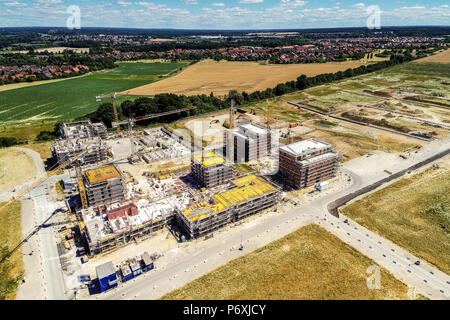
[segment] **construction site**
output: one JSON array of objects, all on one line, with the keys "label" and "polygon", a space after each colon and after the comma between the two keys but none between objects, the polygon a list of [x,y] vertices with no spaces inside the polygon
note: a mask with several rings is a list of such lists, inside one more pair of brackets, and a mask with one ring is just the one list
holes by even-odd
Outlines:
[{"label": "construction site", "polygon": [[[96,270],[99,278],[119,272],[123,282],[139,274],[141,257],[128,258],[123,255],[136,245],[149,242],[161,241],[160,246],[170,238],[177,243],[207,239],[235,224],[259,213],[265,215],[270,212],[283,211],[281,203],[290,203],[283,191],[287,185],[301,189],[336,176],[337,164],[339,157],[330,144],[314,139],[298,142],[273,149],[281,129],[271,129],[275,125],[270,116],[270,108],[262,121],[254,122],[240,116],[233,103],[223,124],[218,120],[209,125],[221,126],[216,133],[220,138],[206,145],[202,134],[200,148],[198,137],[178,132],[166,127],[138,129],[133,128],[138,121],[154,118],[167,113],[113,122],[113,130],[107,131],[103,124],[87,121],[62,124],[61,137],[51,145],[54,166],[35,184],[38,185],[52,176],[60,174],[61,191],[67,210],[60,230],[62,237],[57,246],[63,270],[71,277],[74,268],[90,269],[97,261],[103,261],[106,256],[112,255],[127,263],[113,266],[108,263],[98,266]],[[271,162],[279,163],[281,174],[267,174],[253,168],[255,163]],[[115,287],[114,279],[100,289]],[[244,172],[239,169],[240,164],[253,169]],[[181,112],[187,108],[170,112]],[[161,233],[167,233],[164,240]]]}]

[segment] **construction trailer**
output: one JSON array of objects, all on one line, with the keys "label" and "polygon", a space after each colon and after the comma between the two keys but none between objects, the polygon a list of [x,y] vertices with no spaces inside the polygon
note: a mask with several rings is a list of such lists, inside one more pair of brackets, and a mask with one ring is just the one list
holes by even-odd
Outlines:
[{"label": "construction trailer", "polygon": [[334,177],[336,176],[339,158],[339,154],[333,151],[331,144],[313,138],[308,140],[298,141],[298,142],[280,147],[279,154],[279,171],[284,181],[288,184],[298,188],[305,188]]},{"label": "construction trailer", "polygon": [[[260,159],[270,155],[271,145],[271,134],[270,130],[257,124],[254,124],[249,121],[240,121],[237,127],[230,130],[226,130],[224,133],[224,154],[229,159],[233,159],[234,163],[243,163]],[[228,156],[233,152],[233,157]],[[232,137],[230,138],[230,133]]]},{"label": "construction trailer", "polygon": [[193,203],[186,211],[177,210],[177,220],[184,234],[189,238],[196,238],[204,236],[229,224],[266,209],[275,206],[280,196],[280,190],[262,177],[258,177],[253,174],[248,176],[234,180],[230,189],[215,195],[208,201],[204,201],[197,203]]},{"label": "construction trailer", "polygon": [[126,194],[125,179],[119,169],[114,164],[85,171],[83,173],[83,179],[88,205],[93,207],[106,204],[110,204],[122,201],[126,199]]},{"label": "construction trailer", "polygon": [[141,265],[143,272],[147,272],[153,269],[154,269],[154,264],[148,252],[144,252],[141,256]]},{"label": "construction trailer", "polygon": [[231,179],[233,174],[231,166],[226,163],[224,158],[218,156],[213,152],[208,153],[192,157],[191,164],[191,174],[197,181],[200,184],[204,187],[209,188],[215,187],[229,182]]},{"label": "construction trailer", "polygon": [[82,121],[66,123],[63,123],[60,130],[62,139],[87,139],[95,137],[98,137],[102,139],[106,139],[107,134],[107,130],[106,126],[102,123],[93,123],[89,120],[85,120],[87,121]]},{"label": "construction trailer", "polygon": [[122,278],[122,282],[126,282],[132,279],[133,279],[133,274],[129,266],[127,265],[125,265],[121,267],[120,268]]},{"label": "construction trailer", "polygon": [[117,275],[112,262],[110,261],[108,262],[98,266],[96,266],[96,272],[100,287],[100,292],[104,292],[117,286],[118,282]]},{"label": "construction trailer", "polygon": [[[137,205],[132,202],[122,203],[117,203],[110,206],[89,207],[81,212],[82,218],[81,229],[85,236],[91,256],[107,252],[127,244],[134,241],[146,239],[156,231],[176,223],[175,210],[177,203],[174,195],[173,197],[161,200],[157,202]],[[186,206],[188,201],[186,198]]]},{"label": "construction trailer", "polygon": [[79,138],[73,139],[58,140],[52,144],[51,149],[52,157],[56,163],[61,163],[73,158],[85,151],[88,151],[79,159],[83,165],[94,164],[107,160],[107,148],[99,137],[91,137],[93,138],[77,139]]}]

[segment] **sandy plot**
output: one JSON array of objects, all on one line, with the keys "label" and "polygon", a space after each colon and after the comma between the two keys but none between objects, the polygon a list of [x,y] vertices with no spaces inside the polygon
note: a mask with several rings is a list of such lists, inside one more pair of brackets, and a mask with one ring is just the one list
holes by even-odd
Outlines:
[{"label": "sandy plot", "polygon": [[175,76],[167,79],[127,91],[130,95],[152,95],[162,93],[171,93],[191,95],[198,94],[208,94],[213,91],[215,95],[225,95],[231,90],[235,89],[241,91],[251,92],[275,87],[279,83],[295,80],[301,75],[313,76],[325,73],[334,73],[338,71],[344,71],[350,68],[354,68],[359,67],[363,63],[348,61],[350,62],[307,64],[277,65],[264,65],[254,62],[233,62],[223,61],[217,62],[210,60],[205,60],[192,66]]},{"label": "sandy plot", "polygon": [[450,63],[450,50],[446,50],[444,51],[439,53],[435,55],[431,56],[421,59],[414,61],[416,63],[426,63],[430,62],[437,63]]},{"label": "sandy plot", "polygon": [[14,186],[18,186],[31,179],[36,177],[36,168],[33,159],[28,155],[24,152],[18,150],[10,149],[0,149],[0,190],[8,190],[14,187]]}]

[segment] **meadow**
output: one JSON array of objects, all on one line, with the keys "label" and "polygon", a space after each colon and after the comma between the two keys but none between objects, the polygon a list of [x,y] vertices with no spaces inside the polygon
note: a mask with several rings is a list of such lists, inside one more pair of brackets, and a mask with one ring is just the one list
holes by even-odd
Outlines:
[{"label": "meadow", "polygon": [[401,246],[410,252],[434,265],[446,273],[450,273],[450,246],[448,229],[441,228],[444,225],[448,226],[450,222],[450,209],[448,196],[450,191],[450,172],[444,168],[449,165],[448,161],[440,164],[443,168],[438,170],[432,168],[408,178],[403,179],[345,207],[341,211],[358,223]]},{"label": "meadow", "polygon": [[79,117],[96,110],[100,103],[108,102],[108,98],[101,102],[96,102],[95,96],[124,91],[153,82],[165,77],[187,65],[187,63],[118,63],[118,68],[110,70],[97,72],[86,76],[34,86],[21,88],[0,92],[0,122],[19,123],[41,120],[67,120]]},{"label": "meadow", "polygon": [[223,266],[162,297],[163,300],[212,300],[216,299],[223,300],[266,300],[360,300],[407,299],[424,298],[415,296],[409,292],[408,287],[383,268],[381,268],[381,290],[369,290],[366,282],[367,276],[366,269],[375,263],[318,225],[309,225],[244,256],[231,261]]}]

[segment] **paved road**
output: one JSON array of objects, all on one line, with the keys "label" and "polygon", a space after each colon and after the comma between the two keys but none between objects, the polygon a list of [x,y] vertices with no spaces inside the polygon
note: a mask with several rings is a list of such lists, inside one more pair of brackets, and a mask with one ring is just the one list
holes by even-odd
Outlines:
[{"label": "paved road", "polygon": [[[53,228],[44,226],[23,245],[23,251],[26,255],[24,260],[26,273],[27,282],[19,287],[18,299],[38,299],[61,300],[66,299],[65,294],[66,290],[57,249],[55,233]],[[30,192],[31,199],[26,197],[22,202],[27,211],[22,214],[23,223],[24,223],[23,233],[28,235],[39,226],[51,223],[53,213],[58,207],[57,203],[48,192],[50,186],[54,184],[61,179],[61,176],[54,176]],[[32,286],[35,284],[40,286],[39,290]],[[33,255],[28,255],[33,250]]]},{"label": "paved road", "polygon": [[[345,216],[337,218],[329,214],[327,210],[328,204],[344,195],[362,188],[388,176],[386,172],[376,172],[370,175],[357,175],[346,169],[345,165],[341,170],[351,175],[353,180],[352,185],[321,197],[304,206],[298,207],[263,220],[262,218],[240,230],[232,230],[208,241],[208,246],[191,255],[184,255],[177,259],[172,259],[167,268],[158,269],[130,283],[125,284],[107,293],[87,298],[100,299],[155,299],[183,285],[239,256],[249,252],[296,230],[300,227],[312,223],[318,223],[337,236],[371,258],[409,286],[415,288],[424,295],[432,299],[450,299],[450,277],[429,264],[423,262],[418,266],[412,264],[418,259],[403,249],[350,220],[348,225],[342,222]],[[450,137],[442,141],[434,141],[421,149],[418,153],[390,168],[393,173],[403,170],[432,156],[450,148]],[[244,251],[237,250],[244,234]]]}]

